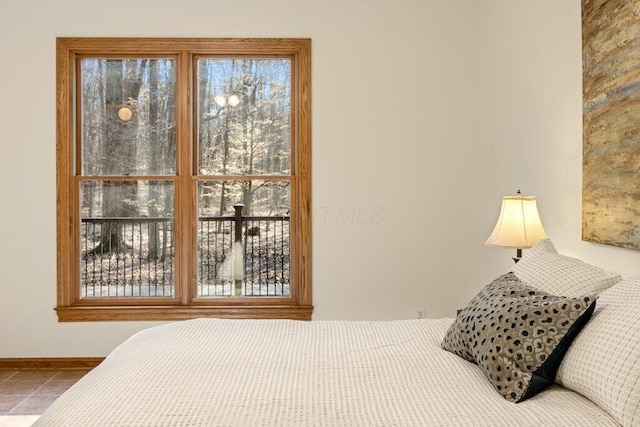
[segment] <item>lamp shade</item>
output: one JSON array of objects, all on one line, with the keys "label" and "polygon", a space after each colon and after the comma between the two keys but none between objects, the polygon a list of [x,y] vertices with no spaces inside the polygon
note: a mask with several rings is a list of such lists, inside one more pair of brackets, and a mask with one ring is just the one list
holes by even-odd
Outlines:
[{"label": "lamp shade", "polygon": [[536,197],[527,197],[523,196],[519,193],[515,196],[503,196],[501,211],[495,227],[485,244],[489,246],[495,246],[509,248],[529,248],[541,240],[547,237],[543,227],[537,210]]}]

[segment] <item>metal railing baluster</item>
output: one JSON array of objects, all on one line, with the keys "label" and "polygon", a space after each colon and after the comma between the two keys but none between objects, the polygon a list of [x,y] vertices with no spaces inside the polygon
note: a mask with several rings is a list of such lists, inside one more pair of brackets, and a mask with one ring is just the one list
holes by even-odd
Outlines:
[{"label": "metal railing baluster", "polygon": [[[108,297],[173,296],[175,288],[174,223],[172,218],[82,218],[81,245],[81,296],[85,298]],[[290,232],[288,216],[241,216],[239,221],[235,216],[203,216],[199,218],[198,233],[198,282],[199,296],[233,296],[238,283],[246,296],[289,296],[289,246]],[[244,250],[244,275],[242,279],[222,277],[222,264],[229,255],[236,236],[240,237],[241,246]]]}]

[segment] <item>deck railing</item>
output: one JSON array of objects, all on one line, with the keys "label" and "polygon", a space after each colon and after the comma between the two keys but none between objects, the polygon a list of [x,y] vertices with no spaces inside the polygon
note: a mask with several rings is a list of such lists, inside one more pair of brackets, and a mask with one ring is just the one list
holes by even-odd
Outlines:
[{"label": "deck railing", "polygon": [[[197,232],[197,257],[198,297],[229,296],[290,296],[289,216],[242,216],[242,205],[236,205],[236,214],[231,216],[203,216],[199,218]],[[81,298],[110,297],[173,297],[175,293],[175,259],[174,242],[175,234],[173,218],[83,218],[81,222]]]},{"label": "deck railing", "polygon": [[[198,291],[200,296],[230,296],[234,295],[257,296],[290,296],[290,259],[289,244],[290,226],[289,216],[242,216],[242,205],[234,205],[236,215],[200,217],[198,224]],[[242,258],[242,271],[238,274],[233,265],[237,256]],[[239,255],[237,248],[242,248]]]}]

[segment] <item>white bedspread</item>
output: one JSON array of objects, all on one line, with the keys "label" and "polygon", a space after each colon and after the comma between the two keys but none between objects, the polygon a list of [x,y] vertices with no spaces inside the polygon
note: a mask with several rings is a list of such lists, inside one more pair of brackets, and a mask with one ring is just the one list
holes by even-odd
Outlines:
[{"label": "white bedspread", "polygon": [[609,415],[587,399],[571,391],[555,386],[522,403],[516,404],[506,401],[495,392],[478,367],[440,349],[440,342],[452,319],[369,322],[198,319],[159,326],[140,332],[119,347],[101,364],[60,397],[38,421],[36,426],[259,426],[267,425],[294,426],[600,426],[617,425]]}]

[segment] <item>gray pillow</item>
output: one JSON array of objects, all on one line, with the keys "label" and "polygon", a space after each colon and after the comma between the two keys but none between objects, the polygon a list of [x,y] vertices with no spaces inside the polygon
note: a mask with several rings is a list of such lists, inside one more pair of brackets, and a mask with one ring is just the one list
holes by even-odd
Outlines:
[{"label": "gray pillow", "polygon": [[595,298],[591,296],[573,297],[560,297],[545,293],[523,283],[512,273],[508,273],[494,280],[481,291],[458,316],[443,339],[442,348],[479,365],[493,386],[505,399],[515,402],[521,402],[537,394],[554,381],[556,373],[564,355],[578,333],[590,318],[595,306]]}]

